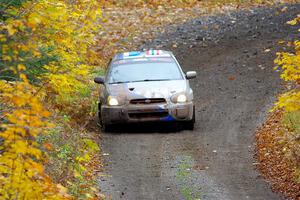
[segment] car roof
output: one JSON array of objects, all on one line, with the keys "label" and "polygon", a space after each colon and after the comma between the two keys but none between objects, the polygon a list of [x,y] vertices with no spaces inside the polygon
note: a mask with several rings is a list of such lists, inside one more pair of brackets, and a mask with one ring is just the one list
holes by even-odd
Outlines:
[{"label": "car roof", "polygon": [[169,51],[159,50],[147,50],[145,51],[135,51],[120,53],[116,55],[115,56],[112,60],[114,63],[114,61],[125,60],[135,59],[142,58],[159,58],[166,57],[171,58],[173,54]]}]

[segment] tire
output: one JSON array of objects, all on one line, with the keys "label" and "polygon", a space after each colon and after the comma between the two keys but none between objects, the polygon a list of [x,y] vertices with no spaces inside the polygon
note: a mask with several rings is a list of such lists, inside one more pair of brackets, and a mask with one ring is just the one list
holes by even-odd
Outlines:
[{"label": "tire", "polygon": [[99,120],[99,124],[101,128],[101,132],[111,132],[112,130],[112,125],[109,124],[105,124],[102,120],[101,116],[101,112],[98,113]]},{"label": "tire", "polygon": [[101,104],[99,104],[98,109],[98,118],[99,124],[101,128],[101,131],[104,132],[108,132],[112,131],[112,125],[105,124],[102,119],[101,112]]},{"label": "tire", "polygon": [[110,132],[114,129],[112,129],[112,125],[104,124],[102,124],[101,127],[101,131],[104,132]]},{"label": "tire", "polygon": [[102,121],[101,110],[101,103],[98,103],[98,122],[100,126],[101,128],[103,123]]},{"label": "tire", "polygon": [[195,118],[195,105],[193,108],[193,116],[191,120],[184,122],[184,128],[187,130],[194,130]]}]

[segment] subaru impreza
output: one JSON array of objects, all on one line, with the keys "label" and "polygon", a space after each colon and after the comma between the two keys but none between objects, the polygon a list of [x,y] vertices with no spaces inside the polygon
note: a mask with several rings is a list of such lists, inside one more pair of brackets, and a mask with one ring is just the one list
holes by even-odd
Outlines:
[{"label": "subaru impreza", "polygon": [[140,52],[127,52],[115,55],[111,60],[108,66],[106,75],[102,77],[95,77],[94,81],[102,86],[100,90],[100,96],[98,106],[98,114],[101,127],[106,131],[117,124],[145,122],[178,122],[184,125],[185,129],[193,130],[195,121],[195,107],[193,101],[193,91],[190,86],[189,80],[196,77],[196,71],[189,71],[184,73],[178,62],[172,52],[160,50],[149,50]]}]

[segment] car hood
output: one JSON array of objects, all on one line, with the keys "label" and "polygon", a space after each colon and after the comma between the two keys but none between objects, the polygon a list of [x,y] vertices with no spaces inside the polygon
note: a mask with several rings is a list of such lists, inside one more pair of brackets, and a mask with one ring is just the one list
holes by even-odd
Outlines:
[{"label": "car hood", "polygon": [[129,99],[154,98],[168,98],[173,95],[180,92],[186,91],[189,86],[188,87],[188,82],[185,80],[173,80],[171,81],[156,81],[142,82],[138,82],[119,84],[108,84],[107,86],[107,90],[109,95],[116,96],[121,99]]}]

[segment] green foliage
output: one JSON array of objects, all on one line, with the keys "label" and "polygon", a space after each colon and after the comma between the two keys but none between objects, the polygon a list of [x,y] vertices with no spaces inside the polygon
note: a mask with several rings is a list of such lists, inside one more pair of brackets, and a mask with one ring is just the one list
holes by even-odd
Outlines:
[{"label": "green foliage", "polygon": [[83,139],[84,147],[82,148],[86,149],[90,149],[88,150],[91,151],[93,153],[99,152],[100,150],[99,146],[92,140],[90,139],[85,138],[87,139]]},{"label": "green foliage", "polygon": [[[0,59],[1,57],[0,68],[1,74],[0,79],[2,79],[10,81],[14,81],[18,79],[18,76],[14,67],[20,64],[25,65],[23,72],[27,77],[31,81],[36,82],[40,76],[48,71],[44,66],[48,65],[50,63],[59,61],[58,55],[51,55],[55,48],[52,46],[40,46],[38,50],[40,55],[38,57],[35,51],[28,46],[25,45],[26,41],[30,40],[31,34],[32,32],[20,21],[15,20],[15,25],[22,34],[18,36],[11,33],[7,32],[2,27],[2,31],[0,31]],[[1,15],[0,22],[4,24],[8,24],[12,21],[12,18],[20,18],[20,7],[26,2],[31,2],[27,0],[5,0],[0,2],[0,11],[4,15]],[[17,31],[17,28],[10,27],[10,31]]]},{"label": "green foliage", "polygon": [[176,174],[176,178],[181,181],[183,181],[188,178],[191,174],[191,166],[190,161],[191,163],[191,159],[190,157],[186,157],[186,158],[183,159],[185,160],[182,160],[178,167],[178,170]]},{"label": "green foliage", "polygon": [[183,186],[183,188],[181,190],[182,195],[183,195],[186,200],[200,200],[200,192],[196,192],[195,194],[192,188],[187,186]]},{"label": "green foliage", "polygon": [[[92,160],[92,155],[99,154],[100,149],[97,143],[95,143],[93,139],[89,138],[83,138],[82,135],[86,135],[83,130],[79,130],[78,126],[76,128],[69,126],[65,123],[69,123],[70,117],[64,114],[61,121],[64,122],[59,124],[54,128],[50,130],[49,134],[42,139],[52,145],[51,149],[53,150],[49,152],[49,164],[47,168],[48,173],[53,177],[55,177],[55,181],[63,183],[68,189],[69,193],[77,199],[87,199],[92,197],[97,190],[91,190],[96,183],[92,177],[91,173],[88,168],[90,163]],[[72,181],[68,181],[71,179]]]},{"label": "green foliage", "polygon": [[4,9],[10,6],[15,7],[20,7],[24,2],[29,1],[31,0],[1,0],[0,5],[0,9],[2,10],[6,10]]},{"label": "green foliage", "polygon": [[14,10],[8,9],[13,7],[15,8],[19,8],[26,2],[31,0],[1,0],[0,3],[0,21],[5,20],[16,15],[16,12]]},{"label": "green foliage", "polygon": [[200,195],[200,193],[194,186],[190,185],[189,181],[192,177],[192,162],[193,160],[191,156],[184,156],[180,163],[177,167],[176,177],[177,181],[181,184],[180,190],[182,194],[186,200],[200,200],[201,193]]},{"label": "green foliage", "polygon": [[283,118],[283,122],[285,125],[292,133],[300,135],[300,110],[292,112],[287,112],[285,113]]},{"label": "green foliage", "polygon": [[[21,51],[19,54],[20,58],[23,60],[23,64],[27,66],[25,70],[23,72],[27,77],[30,81],[32,83],[37,84],[41,82],[40,78],[42,74],[48,73],[48,69],[45,68],[45,66],[52,62],[56,62],[60,61],[58,55],[50,55],[50,54],[53,50],[54,49],[50,47],[48,48],[41,48],[40,51],[41,55],[39,58],[35,58],[32,54],[31,52],[25,52]],[[13,81],[17,80],[17,74],[12,70],[7,68],[7,66],[11,65],[12,66],[18,63],[16,62],[0,62],[0,71],[2,71],[1,76],[0,74],[0,79],[11,81]],[[0,49],[0,57],[2,57],[3,53],[3,49],[4,48]],[[4,43],[0,43],[1,45],[5,45]],[[11,52],[10,56],[14,56]]]},{"label": "green foliage", "polygon": [[92,92],[90,87],[80,87],[78,88],[77,89],[78,93],[80,96],[80,97],[84,98],[88,98],[89,97],[90,99],[91,95],[91,91]]},{"label": "green foliage", "polygon": [[105,74],[105,68],[101,68],[97,69],[94,69],[92,73],[93,75],[98,76],[104,76]]}]

